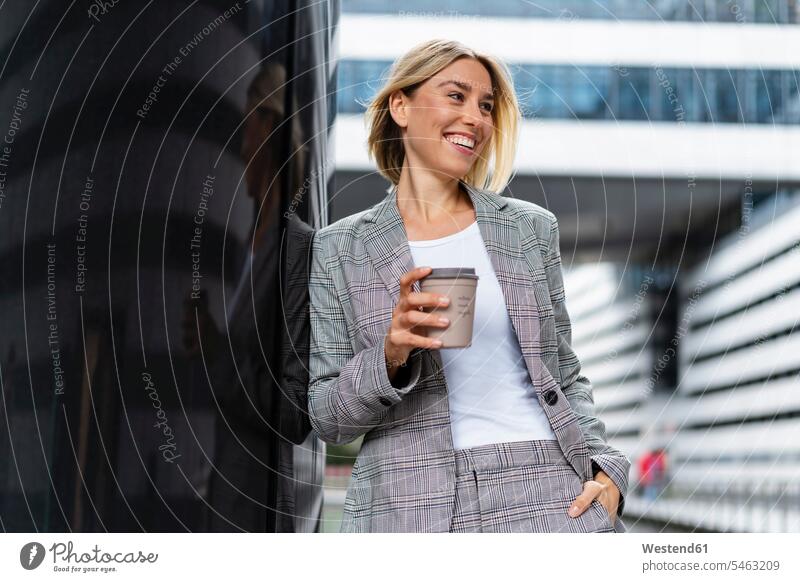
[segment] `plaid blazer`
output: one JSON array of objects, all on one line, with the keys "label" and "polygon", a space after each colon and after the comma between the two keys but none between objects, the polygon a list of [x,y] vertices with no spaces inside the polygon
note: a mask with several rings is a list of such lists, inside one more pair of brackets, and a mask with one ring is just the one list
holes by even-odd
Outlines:
[{"label": "plaid blazer", "polygon": [[[455,486],[455,468],[445,374],[439,350],[413,349],[399,389],[390,383],[385,366],[383,344],[399,294],[400,276],[415,267],[396,202],[396,187],[383,200],[365,211],[351,215],[315,232],[309,281],[310,307],[309,413],[312,427],[323,441],[333,444],[348,443],[364,435],[346,495],[341,532],[448,532],[451,521]],[[609,475],[622,493],[615,530],[627,531],[622,521],[630,461],[623,453],[607,444],[604,423],[596,417],[591,382],[581,374],[581,365],[571,346],[571,325],[565,303],[556,215],[535,203],[509,198],[460,182],[471,197],[482,237],[491,261],[537,395],[566,458],[585,482],[600,468]]]}]

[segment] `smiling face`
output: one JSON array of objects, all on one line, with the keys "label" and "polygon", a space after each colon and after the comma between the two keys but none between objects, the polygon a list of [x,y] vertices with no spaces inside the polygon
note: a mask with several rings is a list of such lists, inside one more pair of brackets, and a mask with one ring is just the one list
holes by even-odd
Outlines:
[{"label": "smiling face", "polygon": [[397,124],[402,128],[407,166],[414,168],[427,168],[445,174],[455,179],[460,179],[467,174],[490,140],[494,129],[492,111],[494,104],[491,78],[486,68],[477,60],[470,58],[459,58],[420,85],[410,97],[399,91],[390,96],[390,105],[392,116]]}]

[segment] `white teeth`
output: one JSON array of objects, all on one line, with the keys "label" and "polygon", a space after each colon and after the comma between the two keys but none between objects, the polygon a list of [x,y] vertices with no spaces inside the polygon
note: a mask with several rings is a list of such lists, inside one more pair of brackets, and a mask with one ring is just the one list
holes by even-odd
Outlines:
[{"label": "white teeth", "polygon": [[475,141],[460,135],[448,135],[444,138],[451,142],[473,149],[475,144]]}]

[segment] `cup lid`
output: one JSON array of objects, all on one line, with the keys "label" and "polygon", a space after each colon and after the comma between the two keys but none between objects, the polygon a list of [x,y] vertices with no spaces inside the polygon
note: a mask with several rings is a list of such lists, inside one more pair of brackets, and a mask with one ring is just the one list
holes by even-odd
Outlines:
[{"label": "cup lid", "polygon": [[459,278],[476,279],[480,278],[475,273],[475,269],[468,267],[461,267],[457,268],[433,268],[430,274],[423,278],[428,279],[432,278],[436,279],[441,278]]}]

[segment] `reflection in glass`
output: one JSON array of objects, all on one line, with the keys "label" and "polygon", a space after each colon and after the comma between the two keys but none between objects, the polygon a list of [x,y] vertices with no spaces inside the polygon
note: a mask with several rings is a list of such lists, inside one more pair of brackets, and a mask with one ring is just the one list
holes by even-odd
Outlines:
[{"label": "reflection in glass", "polygon": [[0,341],[0,527],[7,531],[313,531],[319,529],[324,448],[312,437],[306,411],[308,246],[314,229],[325,220],[329,129],[335,116],[326,97],[332,84],[331,41],[339,3],[213,0],[151,4],[117,2],[92,17],[85,4],[44,1],[5,3],[0,20],[0,44],[5,61],[0,99],[0,133],[6,135],[11,117],[17,116],[10,151],[0,150],[0,253],[3,323]]}]

